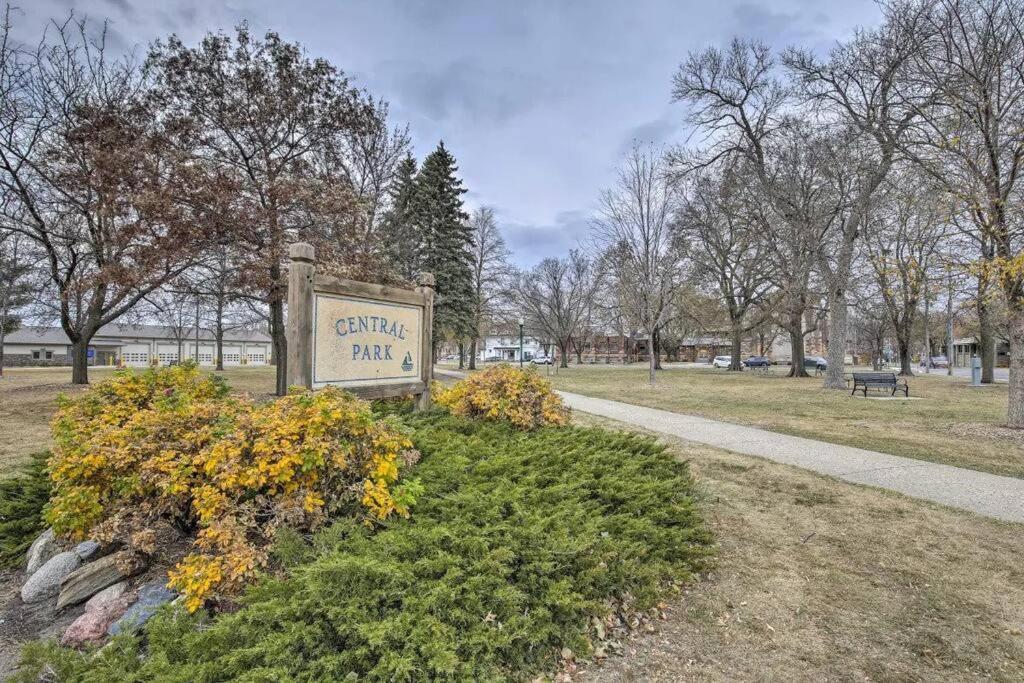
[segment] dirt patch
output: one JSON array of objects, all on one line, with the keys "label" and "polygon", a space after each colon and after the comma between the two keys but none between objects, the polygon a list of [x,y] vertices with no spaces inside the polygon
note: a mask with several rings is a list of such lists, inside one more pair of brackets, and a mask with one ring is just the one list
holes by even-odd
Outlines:
[{"label": "dirt patch", "polygon": [[[598,681],[713,681],[1024,680],[1024,572],[1019,559],[1024,551],[1024,527],[971,515],[875,489],[848,484],[791,467],[663,437],[679,457],[688,460],[704,495],[704,511],[720,545],[716,568],[667,605],[667,620],[655,622],[657,632],[628,638],[621,654],[582,669],[579,679]],[[621,424],[577,413],[578,420],[616,428]]]},{"label": "dirt patch", "polygon": [[1005,440],[1024,448],[1024,430],[1019,430],[997,425],[980,423],[955,423],[946,428],[949,434],[963,438],[977,438],[997,440]]}]

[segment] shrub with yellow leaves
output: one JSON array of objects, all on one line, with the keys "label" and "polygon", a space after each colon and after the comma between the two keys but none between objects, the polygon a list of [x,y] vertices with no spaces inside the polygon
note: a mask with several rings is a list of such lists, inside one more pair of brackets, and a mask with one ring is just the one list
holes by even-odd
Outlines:
[{"label": "shrub with yellow leaves", "polygon": [[435,401],[456,415],[474,417],[489,420],[509,422],[521,429],[528,430],[547,425],[564,425],[568,423],[568,411],[561,399],[552,389],[550,383],[532,369],[524,370],[507,365],[497,365],[473,374],[446,389],[442,388],[436,392]]},{"label": "shrub with yellow leaves", "polygon": [[419,485],[415,482],[398,483],[400,466],[415,459],[411,441],[393,421],[375,419],[368,404],[332,387],[316,392],[296,392],[263,405],[229,395],[221,378],[201,375],[192,364],[143,372],[122,371],[74,400],[63,398],[53,423],[55,449],[49,465],[54,490],[45,516],[58,533],[78,539],[88,536],[107,542],[119,542],[140,553],[153,553],[156,540],[155,528],[170,527],[193,538],[192,550],[169,572],[170,586],[184,593],[188,610],[196,610],[210,597],[235,593],[267,563],[267,547],[282,525],[308,531],[339,515],[357,515],[370,524],[395,514],[407,516]]}]

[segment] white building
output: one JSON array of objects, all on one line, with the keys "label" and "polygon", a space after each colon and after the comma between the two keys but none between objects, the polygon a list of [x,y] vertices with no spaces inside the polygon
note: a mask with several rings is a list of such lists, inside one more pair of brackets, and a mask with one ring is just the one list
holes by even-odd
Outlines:
[{"label": "white building", "polygon": [[[489,335],[482,338],[478,345],[478,359],[483,361],[494,360],[509,362],[519,362],[520,342],[518,334],[512,335]],[[546,355],[545,351],[548,345],[542,344],[538,339],[528,336],[523,338],[523,360],[528,360],[541,355]]]},{"label": "white building", "polygon": [[[154,325],[111,324],[100,329],[89,346],[89,365],[144,367],[188,360],[196,358],[196,345],[194,331],[190,331],[186,338],[179,341],[171,327]],[[4,366],[28,366],[39,365],[52,366],[71,365],[71,342],[60,327],[27,326],[7,335],[4,341]],[[233,330],[224,332],[223,356],[224,366],[253,365],[265,365],[271,362],[271,339],[265,332],[250,330]],[[198,358],[200,365],[214,365],[216,346],[212,333],[200,329]]]}]

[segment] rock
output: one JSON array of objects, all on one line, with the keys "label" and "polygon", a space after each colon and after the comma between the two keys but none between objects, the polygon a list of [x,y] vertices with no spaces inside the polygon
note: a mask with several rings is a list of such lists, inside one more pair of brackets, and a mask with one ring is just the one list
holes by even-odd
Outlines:
[{"label": "rock", "polygon": [[59,593],[63,580],[81,565],[82,561],[77,554],[72,551],[66,551],[57,554],[51,558],[29,577],[21,589],[21,597],[24,602],[31,603],[43,601]]},{"label": "rock", "polygon": [[92,611],[107,602],[121,597],[127,590],[128,584],[125,580],[109,586],[94,595],[85,603],[85,611]]},{"label": "rock", "polygon": [[34,573],[50,559],[60,551],[53,528],[48,528],[33,541],[26,555],[26,572],[29,576]]},{"label": "rock", "polygon": [[124,615],[110,626],[107,632],[111,635],[116,635],[123,632],[132,632],[138,629],[148,621],[160,606],[173,600],[178,595],[173,591],[167,589],[162,582],[157,581],[146,584],[140,588],[138,600],[126,611]]},{"label": "rock", "polygon": [[74,552],[76,552],[82,560],[88,560],[99,550],[100,545],[97,541],[88,540],[80,543],[75,547]]},{"label": "rock", "polygon": [[145,566],[131,551],[121,551],[84,565],[67,576],[61,586],[57,602],[57,609],[82,602],[108,586],[140,572]]},{"label": "rock", "polygon": [[131,595],[122,595],[104,602],[94,609],[86,611],[68,627],[61,639],[61,644],[67,647],[81,647],[92,644],[98,644],[102,641],[111,625],[125,613],[131,603]]}]

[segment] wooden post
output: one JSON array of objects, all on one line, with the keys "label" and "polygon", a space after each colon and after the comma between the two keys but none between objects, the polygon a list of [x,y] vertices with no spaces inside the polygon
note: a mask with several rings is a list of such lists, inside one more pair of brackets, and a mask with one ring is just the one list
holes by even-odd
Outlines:
[{"label": "wooden post", "polygon": [[288,282],[288,305],[286,330],[287,340],[287,382],[289,386],[312,388],[312,347],[315,255],[313,246],[307,243],[298,242],[290,245],[289,252],[290,260]]},{"label": "wooden post", "polygon": [[421,378],[424,384],[424,391],[416,398],[416,410],[420,411],[429,410],[431,406],[431,384],[433,377],[433,358],[432,333],[435,277],[429,273],[421,273],[417,279],[417,286],[416,291],[424,295],[425,302],[423,317],[423,323],[421,351]]}]

